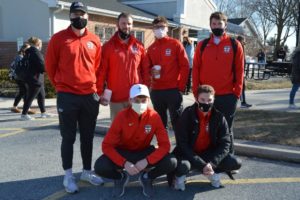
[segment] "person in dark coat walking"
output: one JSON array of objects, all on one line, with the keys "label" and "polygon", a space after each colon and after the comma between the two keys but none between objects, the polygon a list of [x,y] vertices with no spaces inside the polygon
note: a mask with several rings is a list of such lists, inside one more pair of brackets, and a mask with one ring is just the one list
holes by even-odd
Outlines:
[{"label": "person in dark coat walking", "polygon": [[289,108],[291,109],[295,109],[299,108],[295,105],[294,101],[296,93],[298,90],[300,86],[300,47],[298,47],[294,52],[292,58],[292,75],[291,79],[293,86],[292,84],[292,88],[290,92],[289,104]]}]

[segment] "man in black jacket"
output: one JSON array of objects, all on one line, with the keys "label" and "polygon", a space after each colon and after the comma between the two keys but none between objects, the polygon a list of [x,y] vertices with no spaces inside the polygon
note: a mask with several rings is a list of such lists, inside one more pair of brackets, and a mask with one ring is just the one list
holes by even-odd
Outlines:
[{"label": "man in black jacket", "polygon": [[215,90],[211,86],[207,85],[201,85],[198,90],[198,97],[196,101],[193,105],[186,108],[178,121],[175,133],[177,145],[173,151],[178,161],[178,165],[174,173],[168,175],[169,184],[173,184],[175,189],[183,191],[185,190],[185,178],[189,171],[194,169],[198,170],[211,181],[211,185],[217,188],[221,186],[219,173],[224,172],[228,173],[232,179],[230,172],[233,170],[238,170],[241,166],[241,161],[229,153],[231,143],[229,129],[225,117],[217,110],[213,107]]}]

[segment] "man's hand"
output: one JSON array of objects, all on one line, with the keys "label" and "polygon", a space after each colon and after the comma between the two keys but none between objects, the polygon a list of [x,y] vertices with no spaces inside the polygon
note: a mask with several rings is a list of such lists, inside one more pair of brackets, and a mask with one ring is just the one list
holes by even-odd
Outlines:
[{"label": "man's hand", "polygon": [[104,106],[107,106],[109,103],[109,101],[102,96],[104,95],[101,95],[100,100],[100,104]]},{"label": "man's hand", "polygon": [[128,161],[126,161],[124,165],[125,170],[129,173],[128,174],[132,176],[133,175],[135,175],[139,173],[139,171],[135,166],[134,164]]},{"label": "man's hand", "polygon": [[148,163],[147,159],[143,159],[139,161],[135,164],[135,167],[140,171],[144,170],[147,166],[148,164]]},{"label": "man's hand", "polygon": [[205,167],[203,169],[203,175],[207,176],[215,174],[214,173],[214,171],[210,163],[207,163]]}]

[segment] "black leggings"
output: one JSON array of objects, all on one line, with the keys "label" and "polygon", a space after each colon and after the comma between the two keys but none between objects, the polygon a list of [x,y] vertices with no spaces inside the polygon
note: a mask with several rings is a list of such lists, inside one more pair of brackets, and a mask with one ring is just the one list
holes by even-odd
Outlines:
[{"label": "black leggings", "polygon": [[23,98],[23,99],[25,103],[26,96],[26,94],[27,96],[26,91],[27,93],[25,83],[22,81],[16,80],[16,84],[18,85],[18,91],[15,97],[15,98],[13,106],[16,107],[17,107],[22,98]]},{"label": "black leggings", "polygon": [[25,84],[27,92],[25,102],[24,102],[22,114],[24,115],[28,113],[29,108],[30,108],[33,101],[37,96],[38,103],[39,109],[40,107],[40,112],[42,113],[46,112],[45,107],[45,92],[44,85],[39,86],[31,84],[27,84],[27,83]]},{"label": "black leggings", "polygon": [[[117,165],[107,157],[107,156],[103,154],[103,155],[99,157],[95,163],[95,173],[99,175],[100,176],[111,179],[121,179],[121,174],[119,171],[123,169],[123,167]],[[171,171],[175,170],[177,163],[177,161],[174,155],[168,153],[167,155],[163,157],[160,161],[153,165],[149,165],[146,167],[151,169],[148,173],[149,178],[152,179],[171,172]],[[137,152],[128,151],[124,150],[118,150],[119,153],[129,161],[135,164],[137,162],[140,160],[144,159],[148,155],[152,153],[155,149],[152,145],[150,147],[144,150]]]}]

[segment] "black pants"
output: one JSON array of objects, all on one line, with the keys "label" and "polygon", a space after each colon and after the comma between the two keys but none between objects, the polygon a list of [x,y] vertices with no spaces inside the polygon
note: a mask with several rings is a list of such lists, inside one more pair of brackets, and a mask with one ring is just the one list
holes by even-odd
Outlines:
[{"label": "black pants", "polygon": [[233,94],[229,94],[227,95],[221,95],[215,96],[214,106],[215,106],[217,110],[218,110],[223,114],[227,121],[230,133],[231,142],[230,153],[232,153],[234,152],[233,145],[234,140],[233,131],[233,123],[237,105],[237,101],[238,101],[237,97]]},{"label": "black pants", "polygon": [[41,86],[26,83],[25,86],[26,86],[26,90],[27,92],[25,101],[23,107],[22,114],[27,114],[29,109],[30,108],[33,101],[37,96],[37,99],[38,105],[40,109],[40,112],[43,113],[46,111],[45,106],[45,91],[43,83]]},{"label": "black pants", "polygon": [[[108,178],[111,179],[121,179],[121,175],[120,170],[124,169],[124,168],[117,165],[112,161],[105,155],[103,153],[97,160],[94,167],[95,169],[95,173],[102,177]],[[166,156],[162,158],[159,162],[154,165],[149,165],[146,167],[151,169],[148,173],[149,178],[152,179],[171,172],[171,171],[175,170],[177,163],[177,161],[175,157],[171,154],[167,154]],[[140,160],[144,159],[148,155],[152,153],[155,149],[153,146],[151,146],[143,151],[135,152],[123,150],[118,150],[119,153],[127,160],[133,163],[134,164]]]},{"label": "black pants", "polygon": [[190,92],[191,86],[191,80],[192,72],[192,68],[190,68],[189,71],[188,81],[187,81],[185,93],[188,94]]},{"label": "black pants", "polygon": [[152,90],[150,95],[154,109],[157,111],[161,118],[165,128],[166,126],[167,128],[167,123],[168,119],[167,114],[167,110],[169,110],[171,121],[173,128],[176,127],[176,122],[181,113],[182,109],[182,96],[179,91],[178,89],[167,89],[165,90]]},{"label": "black pants", "polygon": [[245,90],[246,89],[245,84],[245,77],[243,81],[242,93],[240,99],[241,103],[244,104],[246,103],[246,99]]},{"label": "black pants", "polygon": [[22,98],[23,98],[23,99],[25,103],[26,96],[26,94],[27,96],[26,91],[27,93],[25,83],[22,81],[16,80],[16,84],[18,85],[18,91],[15,97],[15,98],[13,106],[16,107],[17,107]]},{"label": "black pants", "polygon": [[57,108],[59,116],[59,122],[60,130],[62,138],[61,149],[62,164],[64,170],[72,168],[73,150],[73,145],[76,139],[77,123],[79,128],[81,145],[80,145],[82,161],[83,161],[83,169],[87,170],[91,170],[92,153],[94,133],[96,124],[97,117],[99,110],[99,98],[97,94],[82,95],[78,95],[67,93],[58,92],[57,97]]},{"label": "black pants", "polygon": [[[215,169],[214,168],[215,173],[230,172],[233,170],[239,170],[242,164],[241,160],[237,158],[231,154],[227,154],[229,155],[225,157]],[[201,169],[197,169],[195,166],[191,165],[191,164],[188,160],[181,157],[178,157],[177,160],[177,167],[175,171],[175,175],[178,177],[179,177],[183,175],[187,175],[191,170],[200,170],[201,174],[202,173]],[[204,155],[200,155],[202,159],[206,162],[209,162],[208,156]]]}]

